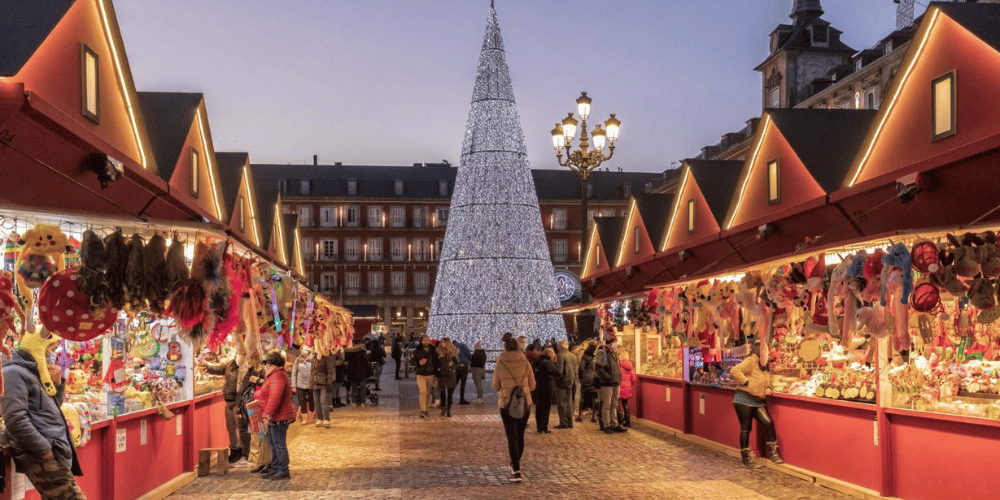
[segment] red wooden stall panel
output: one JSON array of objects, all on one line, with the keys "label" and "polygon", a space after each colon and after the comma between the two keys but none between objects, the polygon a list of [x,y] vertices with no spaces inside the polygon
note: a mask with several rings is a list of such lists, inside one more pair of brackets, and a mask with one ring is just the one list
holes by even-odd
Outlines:
[{"label": "red wooden stall panel", "polygon": [[192,452],[196,458],[199,449],[217,447],[229,447],[229,441],[225,421],[225,402],[220,392],[204,399],[196,399],[194,406],[194,417],[193,440],[194,448]]},{"label": "red wooden stall panel", "polygon": [[928,416],[917,416],[890,414],[890,440],[893,453],[892,476],[892,495],[910,500],[954,500],[1000,498],[1000,483],[996,480],[997,466],[993,457],[1000,446],[1000,427],[947,421]]},{"label": "red wooden stall panel", "polygon": [[[115,454],[115,499],[135,499],[164,484],[184,472],[184,446],[183,426],[179,429],[177,416],[170,420],[165,420],[156,413],[143,412],[141,417],[124,417],[117,421],[117,433],[125,431],[126,443],[126,450]],[[145,443],[142,443],[142,426],[145,421]],[[110,444],[114,447],[116,436],[111,436]]]},{"label": "red wooden stall panel", "polygon": [[[690,397],[688,401],[691,426],[688,433],[734,448],[739,448],[739,440],[740,428],[733,405],[734,391],[712,387],[688,385]],[[751,446],[757,441],[752,434],[751,439]],[[704,401],[704,407],[702,412],[702,401]]]},{"label": "red wooden stall panel", "polygon": [[840,406],[828,403],[821,399],[811,400],[802,400],[779,396],[768,398],[768,407],[775,424],[782,457],[789,464],[877,491],[881,488],[880,448],[875,442],[875,433],[874,419],[877,412],[876,408]]},{"label": "red wooden stall panel", "polygon": [[[685,404],[683,382],[679,381],[670,381],[663,379],[640,376],[634,392],[638,397],[632,398],[635,404],[633,411],[635,416],[684,432],[684,412]],[[670,393],[669,402],[667,396],[668,389]]]}]

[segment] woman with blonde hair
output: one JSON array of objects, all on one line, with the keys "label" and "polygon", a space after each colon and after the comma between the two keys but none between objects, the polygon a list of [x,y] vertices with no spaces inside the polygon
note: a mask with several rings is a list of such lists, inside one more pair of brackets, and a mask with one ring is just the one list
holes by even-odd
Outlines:
[{"label": "woman with blonde hair", "polygon": [[441,340],[438,347],[438,354],[436,372],[441,401],[441,417],[451,417],[451,410],[454,390],[457,385],[457,381],[458,349],[450,339],[446,338]]}]

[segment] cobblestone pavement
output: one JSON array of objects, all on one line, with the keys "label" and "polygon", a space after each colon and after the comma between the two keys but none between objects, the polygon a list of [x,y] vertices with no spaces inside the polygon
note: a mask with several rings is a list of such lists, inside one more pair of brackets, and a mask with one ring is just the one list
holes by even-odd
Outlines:
[{"label": "cobblestone pavement", "polygon": [[[268,481],[243,469],[232,469],[229,475],[201,477],[169,498],[194,500],[307,499],[441,499],[552,498],[603,499],[612,498],[764,500],[840,499],[849,497],[770,469],[748,470],[739,467],[736,459],[640,426],[625,434],[604,435],[588,420],[568,430],[553,429],[551,434],[535,434],[533,415],[526,433],[526,451],[522,462],[523,484],[508,482],[506,444],[494,393],[487,388],[485,404],[454,405],[452,418],[438,417],[440,410],[431,411],[432,419],[418,419],[417,387],[414,378],[395,381],[389,363],[382,379],[381,404],[377,407],[335,409],[329,430],[294,423],[289,434],[292,480]],[[470,379],[466,394],[474,400],[475,389]],[[554,407],[550,425],[559,423]]]}]

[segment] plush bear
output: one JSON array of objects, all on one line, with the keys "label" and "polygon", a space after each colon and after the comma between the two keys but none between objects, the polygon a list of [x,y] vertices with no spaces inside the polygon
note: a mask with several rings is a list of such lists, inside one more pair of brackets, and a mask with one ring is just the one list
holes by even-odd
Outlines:
[{"label": "plush bear", "polygon": [[[74,248],[66,236],[58,226],[43,224],[38,224],[24,234],[18,242],[21,247],[16,261],[17,277],[17,290],[23,301],[23,310],[30,312],[33,304],[33,297],[30,290],[39,288],[54,274],[65,269],[65,263],[64,254],[73,252]],[[29,321],[24,321],[27,330],[33,329],[35,325],[28,325]]]},{"label": "plush bear", "polygon": [[947,239],[952,244],[951,252],[954,257],[953,267],[956,274],[961,277],[971,278],[980,272],[980,268],[979,264],[976,260],[976,251],[973,245],[976,241],[981,241],[976,236],[971,233],[966,233],[960,242],[954,235],[948,234]]},{"label": "plush bear", "polygon": [[856,314],[856,322],[860,330],[865,330],[871,335],[876,338],[885,338],[889,333],[887,327],[884,308],[879,303],[874,305],[859,308]]},{"label": "plush bear", "polygon": [[[847,273],[854,260],[846,259],[834,268],[827,296],[827,311],[831,318],[828,324],[828,330],[832,336],[840,338],[840,346],[849,347],[856,327],[856,314],[858,306],[857,299],[850,288],[851,276]],[[837,318],[834,314],[838,301],[842,301],[843,313],[843,320]]]},{"label": "plush bear", "polygon": [[38,369],[39,378],[46,392],[50,396],[56,396],[57,389],[48,371],[47,354],[47,349],[52,345],[60,342],[61,340],[58,336],[51,334],[43,327],[36,332],[27,332],[22,335],[19,344],[19,348],[28,352],[34,360]]}]

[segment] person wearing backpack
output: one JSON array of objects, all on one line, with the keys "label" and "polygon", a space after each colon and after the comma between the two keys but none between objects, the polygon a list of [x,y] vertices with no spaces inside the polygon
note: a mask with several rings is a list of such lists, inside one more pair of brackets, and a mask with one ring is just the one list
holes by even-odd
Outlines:
[{"label": "person wearing backpack", "polygon": [[619,394],[622,377],[620,363],[617,353],[617,339],[613,337],[607,339],[606,345],[595,353],[597,383],[599,387],[600,407],[600,422],[604,432],[610,434],[617,432],[627,432],[627,429],[619,424],[617,410],[619,403]]},{"label": "person wearing backpack", "polygon": [[535,380],[532,369],[525,355],[520,351],[517,339],[509,332],[504,334],[503,340],[505,351],[497,356],[492,383],[492,389],[498,393],[498,404],[506,435],[510,460],[509,466],[511,471],[510,480],[514,482],[522,482],[520,462],[524,449],[524,434],[530,413],[531,393],[535,388]]}]

